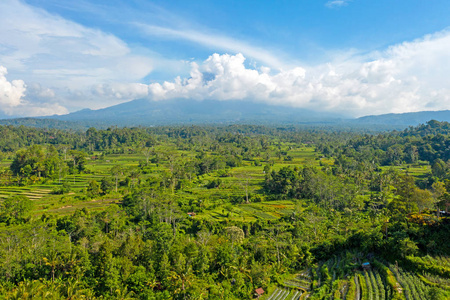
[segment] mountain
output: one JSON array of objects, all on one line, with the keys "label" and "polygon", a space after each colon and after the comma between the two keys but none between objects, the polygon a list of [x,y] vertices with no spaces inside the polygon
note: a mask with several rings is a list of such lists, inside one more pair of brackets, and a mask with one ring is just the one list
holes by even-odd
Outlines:
[{"label": "mountain", "polygon": [[139,126],[186,124],[218,124],[241,123],[264,124],[295,124],[318,123],[332,123],[342,121],[342,116],[330,113],[321,113],[303,109],[281,106],[276,106],[248,101],[219,101],[213,100],[201,101],[182,99],[159,101],[152,101],[145,99],[140,99],[97,110],[86,109],[65,115],[44,117],[63,121],[76,122],[85,122],[98,125]]},{"label": "mountain", "polygon": [[416,126],[420,124],[423,124],[431,120],[441,121],[445,121],[450,122],[450,110],[445,110],[441,111],[425,111],[408,113],[392,114],[374,115],[361,117],[350,122],[361,125],[365,124],[382,125],[392,125],[408,127],[409,126]]},{"label": "mountain", "polygon": [[84,109],[70,114],[33,118],[6,119],[0,120],[1,125],[23,125],[32,127],[84,129],[91,127],[104,128],[112,126],[126,127],[137,126],[178,125],[195,124],[247,124],[268,125],[272,124],[279,125],[317,125],[342,129],[378,131],[391,130],[401,130],[409,126],[414,126],[433,120],[450,122],[450,111],[427,111],[411,113],[375,115],[352,119],[333,113],[323,113],[304,109],[238,100],[234,101],[223,101],[211,100],[199,101],[188,99],[177,99],[161,101],[152,101],[145,99],[139,99],[98,110]]}]

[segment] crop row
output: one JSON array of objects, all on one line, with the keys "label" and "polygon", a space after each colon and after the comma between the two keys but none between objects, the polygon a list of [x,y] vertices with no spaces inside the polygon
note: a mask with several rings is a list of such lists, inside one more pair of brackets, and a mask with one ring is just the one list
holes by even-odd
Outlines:
[{"label": "crop row", "polygon": [[442,287],[445,289],[450,290],[450,279],[444,278],[434,275],[427,273],[422,274],[424,275],[418,275],[419,278],[425,283],[430,286]]},{"label": "crop row", "polygon": [[407,256],[407,260],[411,267],[420,271],[430,273],[441,276],[441,277],[450,278],[450,267],[443,265],[436,260],[428,256],[423,257]]},{"label": "crop row", "polygon": [[310,288],[310,285],[311,283],[307,281],[295,279],[296,280],[286,280],[284,283],[285,285],[295,287],[301,288],[307,290],[311,289]]},{"label": "crop row", "polygon": [[[406,300],[421,300],[434,299],[434,295],[442,293],[444,297],[449,295],[450,287],[450,279],[440,274],[432,273],[423,273],[420,275],[407,271],[396,265],[386,263],[382,263],[376,260],[372,260],[373,269],[361,271],[357,271],[354,277],[347,275],[342,276],[338,273],[340,269],[348,269],[349,262],[346,259],[332,258],[311,271],[311,291],[310,299],[342,299],[351,300],[355,299],[370,300],[383,300],[387,299]],[[436,270],[439,271],[445,275],[447,257],[442,256],[424,258],[408,257],[409,260],[417,261],[423,266],[431,267],[431,263],[436,264],[440,264]],[[290,280],[289,285],[300,286],[299,280]],[[306,282],[304,275],[301,279]]]},{"label": "crop row", "polygon": [[268,300],[297,300],[301,297],[302,293],[301,291],[297,290],[292,291],[292,292],[288,289],[281,288],[277,288],[267,299]]},{"label": "crop row", "polygon": [[441,266],[450,268],[450,257],[444,256],[438,256],[432,257],[428,255],[423,257],[422,258],[423,261],[433,265],[439,265]]},{"label": "crop row", "polygon": [[424,300],[428,299],[428,295],[429,293],[428,288],[419,277],[415,276],[408,272],[403,271],[403,269],[399,267],[395,267],[391,265],[390,268],[395,275],[396,275],[397,279],[402,286],[404,290],[405,296],[407,300]]}]

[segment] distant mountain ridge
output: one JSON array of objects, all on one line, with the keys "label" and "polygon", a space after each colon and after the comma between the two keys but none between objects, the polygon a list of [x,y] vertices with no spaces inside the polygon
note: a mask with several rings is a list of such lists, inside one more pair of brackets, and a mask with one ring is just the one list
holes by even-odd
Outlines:
[{"label": "distant mountain ridge", "polygon": [[373,115],[361,117],[352,121],[359,124],[370,124],[379,125],[377,124],[390,125],[415,126],[423,124],[431,120],[441,121],[445,121],[450,122],[450,110],[443,110],[441,111],[426,111],[394,114],[394,113],[379,115]]},{"label": "distant mountain ridge", "polygon": [[290,124],[318,122],[339,122],[344,118],[339,115],[331,113],[321,113],[299,108],[295,108],[282,106],[275,106],[263,103],[259,103],[248,101],[225,101],[211,100],[199,101],[187,99],[177,99],[161,101],[151,101],[144,99],[139,99],[98,110],[83,110],[65,115],[46,117],[63,121],[81,121],[106,123],[110,123],[121,126],[135,126],[140,125],[144,126],[161,125],[186,124],[217,124],[240,123],[252,123],[265,124],[269,123]]},{"label": "distant mountain ridge", "polygon": [[409,126],[415,126],[433,120],[450,122],[450,110],[378,115],[366,116],[354,119],[330,112],[323,113],[300,108],[270,105],[266,103],[239,100],[229,101],[208,100],[200,101],[189,99],[176,99],[160,101],[152,101],[145,99],[139,99],[97,110],[85,109],[64,115],[58,115],[32,118],[0,119],[0,124],[7,125],[21,125],[37,127],[84,129],[89,127],[106,128],[112,126],[126,127],[139,126],[184,125],[190,125],[213,124],[217,125],[236,124],[277,125],[319,125],[356,128],[368,128],[375,127],[379,130],[403,129]]}]

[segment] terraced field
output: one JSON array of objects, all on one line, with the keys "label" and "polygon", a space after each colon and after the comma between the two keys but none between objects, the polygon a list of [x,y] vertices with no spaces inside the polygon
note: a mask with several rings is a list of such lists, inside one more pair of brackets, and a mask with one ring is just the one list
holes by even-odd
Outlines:
[{"label": "terraced field", "polygon": [[300,274],[293,279],[287,280],[284,283],[285,285],[290,286],[297,288],[299,288],[303,290],[308,291],[310,290],[311,283],[310,278],[304,275]]},{"label": "terraced field", "polygon": [[268,295],[262,299],[269,300],[286,300],[284,299],[293,300],[303,299],[308,296],[308,291],[310,291],[310,287],[311,283],[310,276],[307,270],[303,272],[295,275],[287,279],[283,282],[283,286],[278,286]]},{"label": "terraced field", "polygon": [[[410,272],[397,265],[386,263],[381,263],[375,260],[370,268],[362,269],[360,263],[354,264],[359,260],[358,254],[349,260],[349,256],[343,260],[338,257],[332,259],[309,271],[298,274],[284,282],[282,287],[278,286],[266,299],[287,299],[294,295],[292,291],[296,289],[302,291],[304,294],[295,295],[296,299],[302,299],[309,297],[316,299],[375,300],[395,299],[416,300],[426,300],[432,298],[434,288],[446,290],[449,296],[450,284],[449,272],[447,264],[450,259],[444,256],[426,257],[419,260],[427,262],[430,269],[432,265],[443,266],[436,269],[442,276],[426,273],[422,275]],[[344,274],[342,268],[348,270],[353,269],[352,273]]]},{"label": "terraced field", "polygon": [[293,289],[281,288],[277,288],[277,289],[273,291],[271,295],[266,299],[269,300],[287,300],[285,299],[292,300],[296,300],[300,299],[303,293],[302,291]]},{"label": "terraced field", "polygon": [[55,182],[48,184],[40,184],[24,186],[16,187],[18,186],[0,186],[0,199],[4,199],[13,195],[22,195],[26,196],[31,200],[38,200],[45,196],[51,195],[52,190],[62,185],[63,182],[66,182],[70,184],[72,190],[81,190],[87,187],[89,181],[94,180],[99,180],[103,177],[102,175],[86,174],[79,174],[77,175],[68,175],[63,181],[59,182]]},{"label": "terraced field", "polygon": [[0,199],[2,199],[15,195],[24,195],[28,197],[29,199],[33,200],[37,200],[45,196],[50,194],[52,189],[55,186],[47,185],[38,185],[40,186],[16,187],[0,187]]},{"label": "terraced field", "polygon": [[226,218],[240,220],[244,219],[247,221],[252,221],[257,219],[272,220],[285,216],[289,216],[294,212],[296,208],[295,204],[291,201],[285,200],[287,201],[275,201],[244,204],[240,204],[224,208],[222,207],[212,210],[208,210],[197,216],[199,218],[206,218],[221,219]]}]

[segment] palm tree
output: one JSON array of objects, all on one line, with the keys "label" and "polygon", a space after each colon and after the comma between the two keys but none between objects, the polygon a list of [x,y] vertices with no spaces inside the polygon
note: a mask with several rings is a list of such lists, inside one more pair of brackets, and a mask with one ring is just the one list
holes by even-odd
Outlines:
[{"label": "palm tree", "polygon": [[66,274],[75,275],[72,273],[76,273],[76,267],[77,265],[80,261],[77,256],[77,253],[71,249],[71,251],[63,256],[63,260],[62,262],[64,270]]},{"label": "palm tree", "polygon": [[178,273],[173,271],[171,272],[170,277],[173,282],[175,287],[174,294],[178,294],[182,293],[183,295],[183,299],[186,299],[186,289],[192,284],[193,274],[192,274],[190,266],[187,266],[183,271]]},{"label": "palm tree", "polygon": [[57,252],[53,250],[50,254],[50,258],[43,257],[43,259],[45,263],[45,265],[47,265],[51,267],[52,281],[53,283],[55,279],[55,272],[60,263],[60,260]]},{"label": "palm tree", "polygon": [[114,299],[121,300],[129,300],[138,299],[132,296],[134,296],[134,292],[132,291],[128,291],[127,287],[123,287],[115,290],[115,294],[116,298]]},{"label": "palm tree", "polygon": [[41,282],[36,280],[33,281],[27,280],[19,283],[19,285],[12,292],[7,299],[15,299],[20,300],[36,299],[36,297],[42,297],[42,299],[49,299],[54,294],[47,290],[45,285]]},{"label": "palm tree", "polygon": [[71,279],[63,285],[63,293],[65,296],[67,300],[86,299],[85,297],[80,297],[83,293],[85,291],[79,288],[80,282],[77,280],[73,280]]}]

